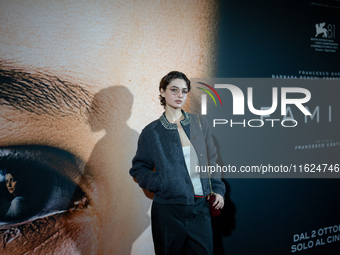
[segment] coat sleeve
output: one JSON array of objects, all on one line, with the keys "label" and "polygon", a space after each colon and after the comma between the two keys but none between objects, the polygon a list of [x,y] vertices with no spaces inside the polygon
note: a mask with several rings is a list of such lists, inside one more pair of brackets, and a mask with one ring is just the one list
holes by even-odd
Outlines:
[{"label": "coat sleeve", "polygon": [[20,214],[24,212],[24,198],[21,196],[17,196],[19,197],[15,197],[11,202],[11,204],[6,214],[6,217],[12,217],[12,218],[22,215]]},{"label": "coat sleeve", "polygon": [[[214,166],[216,167],[217,154],[217,150],[214,144],[214,142],[211,134],[211,130],[208,122],[205,118],[201,118],[202,120],[202,126],[205,137],[206,146],[207,150],[208,162],[209,166]],[[215,172],[215,173],[211,175],[211,180],[212,188],[213,192],[221,195],[224,197],[226,190],[225,185],[221,179],[221,173],[219,173]]]},{"label": "coat sleeve", "polygon": [[129,172],[131,176],[136,179],[140,187],[147,190],[151,192],[156,192],[161,190],[162,186],[158,172],[153,171],[154,167],[154,162],[150,156],[148,149],[150,145],[149,144],[149,140],[146,131],[143,130],[139,138],[138,143],[137,151],[135,156],[132,161],[132,167]]}]

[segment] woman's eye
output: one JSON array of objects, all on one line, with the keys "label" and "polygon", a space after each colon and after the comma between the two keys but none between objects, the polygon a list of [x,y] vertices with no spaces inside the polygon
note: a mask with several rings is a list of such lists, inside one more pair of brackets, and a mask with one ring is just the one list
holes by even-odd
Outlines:
[{"label": "woman's eye", "polygon": [[[45,146],[14,146],[12,147],[0,148],[0,223],[4,224],[38,218],[68,210],[72,208],[86,207],[88,202],[86,195],[78,185],[80,181],[83,168],[83,164],[71,154],[62,150]],[[5,176],[11,175],[10,183],[15,184],[6,186]]]}]

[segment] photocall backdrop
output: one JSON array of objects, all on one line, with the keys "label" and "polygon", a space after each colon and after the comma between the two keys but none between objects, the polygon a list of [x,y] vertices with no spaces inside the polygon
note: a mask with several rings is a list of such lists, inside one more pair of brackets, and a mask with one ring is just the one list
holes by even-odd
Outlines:
[{"label": "photocall backdrop", "polygon": [[[195,79],[196,86],[203,87],[199,82],[210,84],[232,84],[238,86],[243,92],[245,100],[245,115],[233,115],[233,97],[228,89],[216,89],[221,98],[223,106],[217,101],[217,107],[208,95],[207,117],[212,125],[213,133],[219,149],[221,166],[257,166],[298,166],[326,164],[334,168],[338,161],[340,137],[338,133],[339,121],[339,59],[340,55],[338,34],[340,5],[338,1],[222,1],[220,7],[220,25],[218,37],[218,64],[216,77],[223,78],[227,77],[236,79]],[[340,254],[339,232],[340,214],[339,197],[339,172],[329,175],[310,172],[300,175],[277,173],[271,175],[244,173],[223,173],[230,189],[231,207],[226,208],[225,219],[234,220],[234,224],[225,223],[226,228],[234,229],[231,234],[225,231],[220,249],[221,254]],[[280,114],[281,106],[280,87],[300,87],[308,89],[311,93],[311,99],[304,105],[309,108],[313,118],[307,117],[295,106],[291,106],[285,117]],[[255,109],[272,106],[272,87],[278,87],[278,108],[271,116],[258,116],[251,113],[247,106],[247,87],[253,87],[253,100]],[[298,123],[297,127],[285,128],[279,123],[286,117],[296,119]],[[264,119],[264,126],[256,128],[247,124],[249,119]],[[213,126],[213,119],[227,119],[229,123]],[[268,118],[281,120],[271,128]],[[304,98],[304,94],[290,94],[288,98]],[[231,119],[240,122],[245,121],[245,128],[242,124],[230,125]],[[260,125],[258,121],[250,125]]]},{"label": "photocall backdrop", "polygon": [[158,88],[160,79],[171,70],[181,70],[191,77],[211,77],[215,58],[218,9],[217,1],[139,1],[135,0],[113,1],[48,1],[42,0],[20,1],[0,1],[0,174],[0,254],[153,254],[150,221],[151,194],[141,189],[129,174],[132,159],[135,154],[139,134],[146,125],[160,116],[164,110],[160,105]]},{"label": "photocall backdrop", "polygon": [[[153,195],[141,190],[128,174],[140,131],[146,124],[159,117],[162,111],[157,98],[159,79],[171,70],[180,70],[192,78],[199,78],[213,86],[216,80],[203,80],[207,77],[239,79],[227,81],[240,87],[247,98],[246,88],[255,84],[253,78],[268,78],[254,89],[254,108],[271,106],[271,86],[287,87],[286,80],[291,79],[294,85],[310,90],[312,97],[308,105],[312,112],[318,107],[320,120],[307,118],[307,123],[297,108],[292,106],[292,113],[299,123],[296,128],[270,127],[257,128],[222,125],[216,127],[214,135],[219,152],[219,165],[305,164],[318,163],[337,164],[339,107],[337,97],[337,84],[340,74],[337,30],[339,26],[339,1],[286,1],[282,2],[260,1],[78,1],[80,2],[37,1],[1,1],[0,16],[0,64],[1,96],[0,165],[1,169],[0,212],[0,254],[22,254],[27,252],[41,254],[153,254],[149,210]],[[228,187],[226,206],[221,219],[214,219],[216,254],[339,254],[339,179],[231,177],[226,173],[223,178]],[[232,119],[232,99],[229,92],[218,89],[224,106],[220,108],[209,101],[207,118],[211,123],[214,118]],[[16,197],[5,184],[9,172],[14,179]],[[255,118],[247,109],[243,119]],[[308,148],[313,145],[326,144],[321,148]],[[275,116],[281,120],[279,105]],[[251,85],[245,80],[238,78],[251,78]]]}]

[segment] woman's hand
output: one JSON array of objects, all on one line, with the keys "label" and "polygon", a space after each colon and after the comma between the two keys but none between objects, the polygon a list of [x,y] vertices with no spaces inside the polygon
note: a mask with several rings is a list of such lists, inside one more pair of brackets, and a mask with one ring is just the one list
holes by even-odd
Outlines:
[{"label": "woman's hand", "polygon": [[[222,209],[224,206],[224,199],[220,194],[214,193],[214,194],[216,198],[214,204],[213,202],[213,206],[216,208],[214,209]],[[210,193],[207,197],[207,199],[208,201],[210,197]]]}]

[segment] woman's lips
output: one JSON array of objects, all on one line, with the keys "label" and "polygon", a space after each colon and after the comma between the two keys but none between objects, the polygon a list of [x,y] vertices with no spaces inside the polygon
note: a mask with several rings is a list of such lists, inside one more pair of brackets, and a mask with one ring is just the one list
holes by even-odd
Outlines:
[{"label": "woman's lips", "polygon": [[181,104],[183,102],[181,100],[177,100],[175,101],[177,104]]}]

